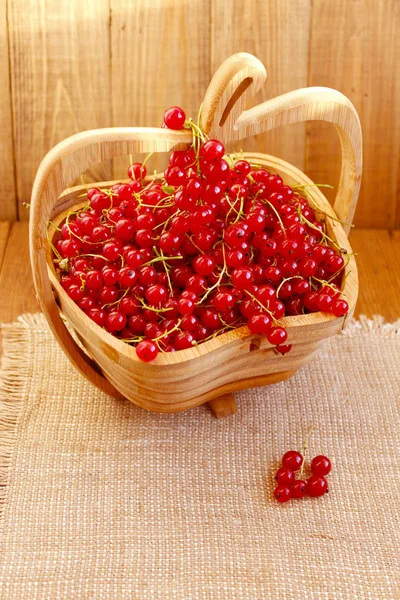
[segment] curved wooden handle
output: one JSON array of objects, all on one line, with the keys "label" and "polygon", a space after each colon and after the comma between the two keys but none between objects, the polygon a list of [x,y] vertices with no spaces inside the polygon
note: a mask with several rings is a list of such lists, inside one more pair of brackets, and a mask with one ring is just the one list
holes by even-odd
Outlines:
[{"label": "curved wooden handle", "polygon": [[257,58],[250,54],[242,52],[233,55],[223,62],[211,80],[205,95],[200,116],[200,121],[203,131],[211,138],[215,138],[226,144],[234,138],[234,132],[233,128],[238,118],[246,108],[250,100],[257,92],[265,81],[267,74],[264,66]]},{"label": "curved wooden handle", "polygon": [[326,121],[335,125],[341,144],[341,174],[337,193],[334,203],[334,209],[339,219],[344,222],[343,228],[348,235],[351,226],[358,198],[361,180],[362,166],[362,135],[360,121],[356,110],[348,98],[338,91],[329,88],[319,87],[312,87],[296,90],[267,101],[242,113],[233,127],[232,139],[242,139],[252,135],[271,130],[288,124],[306,121]]},{"label": "curved wooden handle", "polygon": [[163,152],[185,147],[192,142],[191,131],[176,131],[154,128],[111,128],[84,132],[68,138],[53,148],[43,160],[38,170],[33,187],[30,214],[30,254],[34,283],[39,303],[56,338],[67,355],[78,370],[90,381],[107,394],[117,397],[121,396],[99,370],[95,362],[91,360],[72,338],[60,316],[54,297],[47,271],[46,253],[48,248],[47,229],[51,211],[63,190],[84,171],[92,165],[117,156],[143,152]]}]

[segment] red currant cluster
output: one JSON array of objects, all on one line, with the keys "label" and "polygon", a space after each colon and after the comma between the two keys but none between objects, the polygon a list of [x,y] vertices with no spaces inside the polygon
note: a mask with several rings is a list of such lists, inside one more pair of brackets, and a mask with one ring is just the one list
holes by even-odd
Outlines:
[{"label": "red currant cluster", "polygon": [[301,189],[294,189],[284,184],[281,177],[235,155],[226,156],[223,144],[216,140],[207,140],[199,126],[187,119],[181,109],[174,107],[165,112],[163,126],[178,130],[184,126],[193,129],[193,144],[189,149],[172,152],[163,175],[148,178],[145,163],[134,163],[128,168],[130,183],[118,183],[107,189],[92,188],[87,191],[87,206],[69,213],[54,241],[53,247],[55,262],[61,272],[61,284],[69,296],[96,323],[121,340],[135,345],[138,357],[144,361],[152,361],[159,352],[182,350],[247,323],[251,333],[265,336],[280,354],[285,354],[292,347],[286,344],[287,332],[280,321],[282,317],[321,310],[339,317],[347,313],[348,306],[341,293],[342,277],[345,262],[340,250],[329,237]]},{"label": "red currant cluster", "polygon": [[277,500],[282,503],[289,501],[292,498],[300,498],[305,496],[318,497],[328,492],[328,484],[325,477],[331,470],[331,465],[330,461],[326,456],[320,455],[315,457],[311,463],[311,470],[312,474],[306,481],[301,479],[302,471],[300,475],[300,479],[295,479],[296,472],[303,468],[304,461],[304,457],[300,452],[291,450],[284,454],[282,460],[282,466],[277,470],[275,478],[278,484],[274,491],[274,495]]}]

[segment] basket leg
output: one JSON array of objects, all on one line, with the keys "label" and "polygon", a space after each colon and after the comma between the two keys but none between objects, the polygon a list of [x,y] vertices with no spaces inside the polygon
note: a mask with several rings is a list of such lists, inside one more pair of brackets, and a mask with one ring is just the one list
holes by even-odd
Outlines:
[{"label": "basket leg", "polygon": [[228,393],[209,401],[208,404],[215,417],[219,418],[231,416],[237,412],[237,405],[233,393]]}]

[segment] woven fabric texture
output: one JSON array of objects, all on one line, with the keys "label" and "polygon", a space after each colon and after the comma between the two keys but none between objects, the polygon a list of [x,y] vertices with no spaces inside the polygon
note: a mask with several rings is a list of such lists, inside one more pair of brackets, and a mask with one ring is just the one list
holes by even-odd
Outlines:
[{"label": "woven fabric texture", "polygon": [[[216,420],[206,406],[179,414],[151,414],[125,401],[112,400],[93,388],[71,366],[52,337],[42,316],[23,316],[18,323],[3,326],[3,356],[0,389],[1,402],[0,471],[3,508],[1,516],[0,598],[6,600],[133,600],[283,600],[400,599],[399,422],[400,394],[400,323],[390,325],[364,320],[351,324],[344,333],[328,341],[315,360],[285,383],[238,393],[239,412],[231,418]],[[309,441],[309,458],[324,452],[333,462],[329,494],[319,499],[293,500],[282,506],[272,499],[273,475],[285,450],[299,448],[310,425],[317,425]]]}]

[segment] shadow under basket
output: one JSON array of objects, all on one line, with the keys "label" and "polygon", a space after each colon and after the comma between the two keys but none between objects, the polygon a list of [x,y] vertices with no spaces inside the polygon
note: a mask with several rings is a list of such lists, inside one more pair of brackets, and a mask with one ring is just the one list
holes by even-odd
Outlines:
[{"label": "shadow under basket", "polygon": [[[209,402],[216,416],[226,416],[237,411],[232,393],[237,390],[280,382],[291,376],[302,366],[310,362],[324,339],[341,331],[346,321],[353,313],[358,293],[357,267],[347,237],[349,226],[345,224],[352,219],[357,201],[361,172],[361,134],[358,116],[350,101],[337,91],[326,88],[307,88],[289,93],[247,110],[246,105],[266,78],[265,68],[256,58],[241,52],[227,60],[216,73],[207,91],[201,114],[201,122],[205,133],[226,143],[290,123],[311,120],[324,120],[334,124],[339,134],[342,150],[342,173],[334,208],[308,177],[292,165],[272,156],[245,152],[244,158],[282,176],[284,183],[291,186],[306,185],[311,204],[319,218],[325,221],[328,235],[348,256],[343,278],[343,293],[349,305],[349,313],[343,318],[320,312],[282,318],[282,322],[288,333],[287,343],[293,346],[287,355],[279,355],[265,338],[250,333],[247,327],[238,328],[187,350],[159,354],[152,363],[143,363],[137,358],[135,348],[109,334],[90,319],[69,297],[60,284],[54,266],[48,236],[52,237],[55,230],[48,222],[61,223],[70,209],[80,204],[80,196],[87,186],[66,189],[69,182],[94,163],[128,153],[165,151],[187,148],[191,141],[191,132],[151,128],[115,128],[84,132],[69,138],[51,150],[40,166],[34,185],[31,208],[30,237],[31,261],[38,300],[57,339],[75,366],[95,385],[111,396],[124,397],[141,407],[158,412],[177,412]],[[75,332],[85,351],[75,342],[64,322],[64,318]],[[108,187],[115,182],[103,182],[95,187]]]}]

